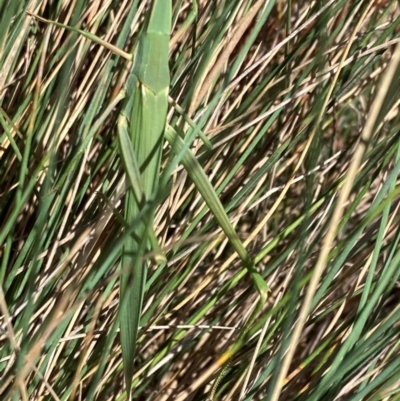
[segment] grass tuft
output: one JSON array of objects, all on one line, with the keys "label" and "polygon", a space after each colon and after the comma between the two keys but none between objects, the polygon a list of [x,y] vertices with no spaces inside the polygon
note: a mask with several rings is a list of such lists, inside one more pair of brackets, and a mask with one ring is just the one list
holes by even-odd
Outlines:
[{"label": "grass tuft", "polygon": [[400,233],[399,229],[400,169],[399,113],[400,57],[400,9],[397,0],[264,1],[204,0],[93,2],[68,1],[48,2],[10,1],[0,5],[0,352],[0,395],[3,400],[216,400],[373,401],[400,399],[399,322]]}]

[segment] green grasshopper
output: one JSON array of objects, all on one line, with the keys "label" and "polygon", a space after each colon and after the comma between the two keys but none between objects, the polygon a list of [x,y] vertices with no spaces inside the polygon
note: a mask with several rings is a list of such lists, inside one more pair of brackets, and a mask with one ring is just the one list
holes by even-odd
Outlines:
[{"label": "green grasshopper", "polygon": [[[125,98],[118,120],[118,135],[120,147],[120,153],[129,186],[124,201],[124,216],[128,225],[136,224],[133,234],[127,238],[123,248],[119,315],[122,352],[127,393],[130,399],[137,338],[146,279],[147,265],[144,256],[147,251],[152,251],[157,255],[156,262],[166,263],[165,258],[162,254],[153,227],[154,211],[157,206],[155,202],[159,189],[160,166],[164,137],[170,143],[172,151],[179,159],[223,231],[240,257],[245,268],[252,278],[260,297],[259,303],[246,326],[250,325],[265,303],[269,289],[239,238],[209,180],[194,154],[190,151],[184,135],[179,135],[167,122],[170,76],[168,63],[172,13],[172,0],[153,0],[148,18],[138,40],[135,56],[125,52],[87,32],[35,16],[42,21],[79,33],[130,61],[134,61],[125,86]],[[201,131],[197,130],[200,137],[206,145],[210,143]],[[238,349],[240,340],[224,358]],[[188,18],[192,21],[195,17],[192,11]],[[186,117],[187,122],[193,127],[193,121]],[[198,10],[194,0],[193,12]]]},{"label": "green grasshopper", "polygon": [[[125,103],[118,121],[118,131],[121,153],[127,175],[131,186],[125,197],[125,219],[128,224],[133,224],[145,204],[155,196],[159,182],[161,157],[168,104],[168,95],[170,80],[168,60],[172,6],[171,1],[154,0],[150,14],[139,40],[134,63],[127,82]],[[153,229],[154,205],[137,226],[132,236],[127,239],[123,250],[120,300],[120,333],[127,393],[130,394],[137,335],[140,319],[147,268],[144,256],[150,242],[154,251],[159,252],[159,248]]]}]

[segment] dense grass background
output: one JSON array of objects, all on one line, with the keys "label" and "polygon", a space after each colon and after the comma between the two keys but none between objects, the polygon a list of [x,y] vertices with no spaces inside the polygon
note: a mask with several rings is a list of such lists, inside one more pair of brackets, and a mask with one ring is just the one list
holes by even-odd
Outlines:
[{"label": "dense grass background", "polygon": [[[397,1],[332,0],[328,1],[206,0],[191,1],[173,0],[173,27],[170,46],[171,99],[167,122],[184,136],[187,128],[181,113],[188,114],[214,145],[210,150],[197,138],[191,148],[209,178],[240,237],[272,291],[256,322],[246,322],[258,299],[254,284],[181,164],[175,169],[155,218],[155,229],[168,262],[157,267],[148,253],[149,269],[135,361],[132,400],[277,400],[315,401],[400,400],[399,318],[400,233],[399,220],[400,121],[399,116],[399,6]],[[70,1],[0,0],[0,183],[0,308],[1,312],[0,393],[3,400],[126,400],[118,318],[120,264],[123,241],[129,233],[121,216],[126,182],[115,129],[122,98],[120,94],[131,64],[107,49],[75,33],[37,20],[25,11],[89,32],[126,51],[134,47],[150,5],[148,1]],[[245,341],[221,371],[221,355],[233,345],[241,328]],[[162,161],[165,168],[171,149],[166,142]]]}]

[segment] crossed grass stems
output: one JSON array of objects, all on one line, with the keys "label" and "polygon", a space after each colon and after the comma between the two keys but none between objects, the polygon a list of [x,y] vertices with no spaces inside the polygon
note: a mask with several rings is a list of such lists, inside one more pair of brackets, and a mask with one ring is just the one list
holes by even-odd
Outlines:
[{"label": "crossed grass stems", "polygon": [[[333,62],[331,66],[328,67],[324,70],[318,68],[315,69],[321,72],[313,76],[307,74],[301,78],[301,82],[304,82],[305,87],[300,90],[296,87],[295,96],[290,91],[290,85],[288,87],[284,86],[284,90],[280,90],[279,93],[284,98],[287,97],[280,106],[283,107],[285,104],[291,105],[294,110],[296,107],[306,108],[306,107],[310,107],[310,112],[309,121],[306,121],[305,127],[312,126],[312,122],[318,121],[318,124],[315,124],[317,128],[321,123],[324,130],[327,130],[332,124],[332,116],[325,110],[327,107],[316,107],[316,110],[313,110],[313,103],[310,102],[307,104],[307,99],[305,105],[303,95],[308,92],[302,92],[302,91],[318,90],[317,83],[323,82],[333,75],[326,72],[330,69],[334,71],[336,65],[336,69],[339,65],[341,70],[343,68],[350,64],[345,64],[354,62],[353,70],[351,70],[362,85],[365,85],[365,87],[361,87],[368,92],[368,90],[371,83],[375,85],[376,77],[374,81],[374,74],[378,75],[385,68],[382,66],[382,63],[378,63],[378,66],[375,67],[375,70],[372,72],[366,68],[367,65],[366,61],[368,61],[368,56],[370,60],[374,60],[374,57],[378,55],[373,50],[370,49],[365,49],[365,43],[366,43],[373,38],[375,32],[372,29],[369,35],[363,32],[363,35],[358,35],[357,40],[360,40],[360,48],[365,51],[360,53],[358,56],[359,58],[353,54],[345,59],[342,59],[340,64],[338,62],[336,64]],[[320,227],[322,227],[327,224],[325,219],[327,216],[329,217],[329,208],[326,208],[327,203],[331,202],[335,197],[338,191],[343,185],[343,176],[337,172],[333,173],[333,177],[329,177],[327,181],[329,184],[324,188],[330,188],[330,190],[325,193],[320,189],[321,192],[323,195],[318,198],[318,190],[314,198],[310,202],[313,201],[312,205],[301,216],[295,216],[295,219],[290,224],[281,226],[279,223],[279,219],[276,223],[276,235],[269,237],[273,239],[256,256],[256,262],[260,262],[263,257],[268,258],[268,254],[272,253],[274,248],[278,248],[278,243],[281,246],[286,247],[284,246],[284,240],[293,233],[296,227],[301,227],[303,225],[303,227],[312,226],[311,237],[306,239],[303,238],[303,243],[307,243],[311,241],[312,237],[315,237]],[[354,209],[357,209],[361,204],[370,204],[375,207],[371,209],[370,213],[365,216],[358,216],[359,221],[358,221],[359,227],[367,227],[375,218],[383,213],[387,213],[392,212],[391,203],[397,194],[397,187],[393,186],[395,181],[395,174],[389,175],[390,180],[384,182],[390,182],[390,186],[386,186],[386,189],[379,192],[379,194],[384,194],[381,196],[381,204],[372,203],[373,195],[378,193],[378,192],[374,191],[372,186],[372,182],[367,180],[374,174],[368,170],[372,168],[370,165],[367,169],[364,166],[364,170],[368,171],[364,175],[365,182],[364,187],[360,184],[361,187],[366,189],[365,194],[362,190],[361,192],[365,197],[357,198],[353,201]],[[279,155],[286,154],[283,151],[292,150],[292,161],[290,157],[288,159],[283,159],[286,160],[287,166],[283,163],[283,166],[280,168],[282,171],[279,171],[278,167],[274,168],[272,163],[268,165],[268,161],[272,158],[273,159],[274,153],[272,153],[271,158],[258,160],[256,156],[254,159],[258,161],[257,169],[255,168],[249,171],[253,173],[253,176],[259,171],[264,167],[264,171],[270,171],[270,169],[273,168],[273,174],[272,177],[274,177],[270,182],[267,183],[271,186],[274,181],[275,177],[285,176],[285,171],[288,172],[284,169],[291,166],[291,164],[296,157],[303,152],[303,154],[307,154],[304,152],[304,146],[306,141],[300,141],[299,149],[294,146],[291,146],[291,139],[293,142],[297,141],[289,136],[298,130],[301,133],[302,131],[298,125],[296,125],[296,119],[281,123],[282,124],[281,138],[279,138],[277,149],[275,154]],[[205,307],[203,306],[203,310],[200,310],[200,313],[198,315],[191,319],[192,322],[201,319],[207,311],[210,311],[213,303],[219,300],[219,306],[216,308],[216,312],[218,311],[218,308],[228,308],[227,310],[231,310],[231,315],[228,315],[228,319],[229,320],[229,316],[233,322],[236,319],[236,321],[240,320],[239,317],[243,318],[245,314],[243,312],[248,309],[248,299],[252,299],[243,295],[241,299],[239,298],[243,303],[237,302],[235,306],[237,307],[233,309],[229,306],[229,303],[224,305],[222,300],[223,300],[223,295],[229,294],[228,290],[235,287],[239,289],[239,293],[246,294],[245,289],[241,288],[241,281],[239,279],[244,275],[244,270],[238,270],[236,276],[228,277],[227,283],[220,288]],[[368,155],[366,160],[372,160],[379,157],[383,159],[378,170],[380,172],[381,170],[385,172],[390,170],[387,169],[392,168],[391,160],[390,158],[396,158],[396,146],[393,140],[393,135],[390,134],[390,131],[385,138],[383,138],[381,142],[377,142],[376,149],[374,149]],[[340,111],[345,109],[349,102],[357,95],[361,88],[355,84],[354,78],[351,78],[350,82],[341,83],[340,87],[339,84],[336,86],[344,92],[339,96],[335,100],[333,105],[329,105],[328,111],[332,110],[332,107],[336,113],[340,115]],[[266,181],[262,181],[260,177],[258,177],[259,181],[255,183],[255,185],[250,185],[243,180],[243,176],[241,177],[239,175],[239,183],[241,182],[244,183],[244,188],[246,189],[241,193],[239,193],[242,196],[242,194],[246,194],[248,197],[245,203],[239,206],[238,209],[236,200],[237,216],[240,216],[241,210],[245,210],[248,205],[246,203],[252,202],[253,205],[260,200],[259,199],[264,191],[260,190]],[[286,300],[284,296],[281,301],[276,303],[275,309],[272,308],[265,316],[261,319],[255,327],[253,327],[250,334],[253,334],[259,330],[262,324],[263,325],[271,316],[273,316],[273,313],[276,313],[276,311],[286,311],[282,313],[281,319],[283,315],[287,319],[286,322],[294,320],[291,320],[294,317],[288,318],[286,307],[290,305],[290,301],[293,302],[297,299],[298,300],[299,298],[296,298],[299,294],[295,292],[296,297],[293,295],[291,300],[286,296]],[[205,276],[200,278],[200,284],[198,287],[200,289],[204,289],[214,281],[216,280],[217,272],[219,274],[225,270],[227,267],[232,267],[232,262],[230,262],[228,257],[228,263],[223,263],[220,269],[216,270],[214,265],[213,268],[215,270],[211,270],[204,275]],[[176,315],[177,312],[185,309],[183,309],[190,301],[196,300],[196,297],[191,294],[185,299],[173,307],[169,312],[164,315],[168,319],[173,319],[174,314]],[[276,121],[279,122],[279,111],[283,109],[276,109],[275,112],[271,112],[271,109],[273,110],[273,107],[270,105],[265,107],[265,112],[259,112],[259,116],[256,117],[265,119],[271,115],[274,117],[269,119],[269,123],[267,125],[271,126]],[[285,249],[285,252],[283,252],[281,261],[288,257],[288,260],[293,260],[293,254],[296,254],[296,249],[300,246],[300,250],[302,242],[297,242],[292,240],[293,242]],[[211,243],[211,245],[206,242],[203,245],[205,249],[214,250],[218,244],[222,242],[222,247],[220,247],[216,254],[223,255],[223,250],[225,246],[223,237],[219,236],[215,243]],[[153,366],[154,369],[158,362],[161,361],[164,355],[167,355],[169,346],[167,346],[154,358],[146,364],[142,366]],[[296,268],[293,275],[287,275],[285,279],[286,283],[283,285],[274,286],[279,289],[279,291],[285,291],[285,289],[290,289],[290,279],[296,278],[296,270],[298,274],[298,270]],[[381,122],[384,118],[389,115],[389,111],[393,114],[395,108],[390,104],[390,107],[380,99],[381,104],[383,104],[384,111],[383,115],[378,116]],[[343,155],[351,154],[351,149],[345,149],[345,151],[340,155],[342,163],[337,163],[337,165],[340,165],[343,170],[346,171],[346,163],[348,163],[350,159],[346,159]],[[335,61],[340,60],[344,53],[344,50],[349,48],[348,47],[332,47],[331,49],[339,51],[335,56],[331,58]],[[189,282],[191,276],[192,278],[194,273],[187,274],[183,276],[183,280],[179,281],[178,279],[174,284],[176,288],[182,287],[185,280]],[[300,287],[306,285],[311,278],[311,275],[309,271],[304,277],[302,277],[302,280],[296,282],[295,289],[298,284]],[[229,380],[232,380],[232,375],[224,375],[221,380],[228,380],[225,383],[221,383],[220,391],[226,391],[226,389],[229,388],[228,384]],[[346,298],[343,298],[342,294],[328,305],[333,308],[336,304],[345,305]],[[378,43],[375,43],[375,46],[371,46],[372,49],[376,48],[378,51],[383,48],[384,50],[386,46],[389,47],[390,43],[379,44],[380,39],[385,35],[383,33],[377,40]],[[249,144],[251,141],[256,141],[257,130],[254,131],[250,129],[250,132],[246,134],[245,139],[247,138]],[[144,321],[150,321],[150,318],[155,309],[147,306],[145,309]],[[307,63],[310,63],[308,66],[318,62],[316,61],[319,58],[307,60],[304,66],[297,67],[300,74],[307,68]],[[93,138],[93,135],[99,128],[102,121],[101,118],[99,123],[92,126],[88,133],[92,134],[87,136],[90,138]],[[178,331],[170,341],[171,344],[183,338],[184,332]],[[280,259],[278,258],[275,260],[272,258],[266,261],[266,270],[268,271],[268,267],[271,268]],[[241,129],[247,128],[246,123],[251,126],[260,122],[257,119],[252,119],[252,121],[243,123]],[[370,11],[367,9],[366,13],[362,14],[363,18],[360,18],[360,21],[363,20],[362,22],[368,21],[368,18],[371,18],[371,14],[367,14]],[[319,159],[315,156],[315,149],[311,149],[310,153],[314,152],[314,157],[315,157],[314,165],[313,168],[310,168],[310,171],[317,169],[318,163],[315,162]],[[150,278],[154,282],[156,282],[157,275],[160,276],[162,274],[162,269],[158,269],[155,274]],[[319,114],[318,111],[322,110],[326,115],[323,122],[316,118]],[[228,107],[228,110],[224,110],[226,114],[232,113],[232,110],[234,110],[235,100],[233,101],[233,104]],[[227,139],[221,135],[222,141],[220,140],[218,142],[221,145],[223,144],[223,141],[226,141],[225,143],[232,146],[232,142],[228,142],[230,138]],[[362,286],[361,289],[356,287],[355,286],[351,295],[359,295],[362,290]],[[271,330],[270,333],[273,333],[274,330],[278,330],[275,322],[275,325],[272,325],[272,328],[267,325],[264,326],[267,330]],[[317,223],[315,226],[312,225],[310,216],[313,216],[315,219],[322,218]],[[336,251],[338,253],[338,249],[344,246],[345,242],[344,240],[341,241],[333,253],[334,256]],[[80,359],[80,367],[83,368],[82,362],[87,357],[88,352],[84,352],[82,355],[85,355]],[[274,301],[278,301],[282,294],[275,293],[272,298]],[[192,210],[196,207],[196,203],[199,204],[201,198],[198,196],[195,199],[198,199],[193,202]],[[92,388],[95,388],[100,382],[100,379],[97,378],[97,384],[95,379],[92,381]],[[310,359],[305,361],[308,363],[312,358],[315,358],[318,355],[315,351],[313,354],[311,351],[310,354]],[[265,222],[262,219],[257,223],[257,227],[265,227]],[[364,75],[372,78],[370,81],[362,81],[360,77]],[[60,181],[63,183],[62,178],[71,173],[71,168],[66,170],[67,172],[62,175]],[[200,213],[197,216],[206,215],[205,209],[201,207],[199,209]],[[325,348],[325,350],[330,350],[325,355],[325,358],[328,358],[331,352],[334,353],[330,347]],[[258,348],[260,355],[264,355],[265,352],[268,352],[262,348],[262,346]],[[354,144],[354,138],[352,138],[349,131],[348,136],[350,137],[345,139],[349,140],[350,145],[353,142]],[[345,222],[349,221],[351,214],[345,215],[344,222],[342,224],[344,226]],[[64,306],[67,310],[70,310],[70,315],[74,310],[76,310],[78,303],[76,303],[74,308],[67,308]],[[268,344],[267,341],[270,337],[266,336],[265,342],[263,342],[264,347],[268,349]],[[282,205],[282,200],[278,198],[278,201],[274,203],[277,207]],[[135,377],[138,380],[140,374],[143,371],[143,368],[138,370],[137,374]],[[335,345],[337,337],[334,336],[331,339],[331,344]],[[117,103],[114,104],[112,103],[107,110],[110,111],[114,108]],[[98,308],[102,305],[103,300],[98,297]],[[199,160],[201,160],[201,151],[205,152],[204,154],[207,154],[205,149],[200,148]],[[335,288],[339,285],[340,280],[333,282],[333,286]],[[240,134],[239,130],[234,131],[233,134],[236,132],[236,136],[232,136],[236,139]],[[247,148],[244,146],[246,142],[241,142],[239,149]],[[361,28],[356,24],[352,28],[357,27],[353,32],[358,33],[357,30]],[[272,54],[267,54],[268,57],[265,57],[265,64],[268,61],[268,58],[272,57]],[[217,188],[217,193],[222,191],[222,188],[217,185],[214,186]],[[264,120],[261,119],[262,124],[258,124],[260,129],[263,129]],[[216,176],[219,178],[219,182],[222,182],[222,179],[224,178],[223,174],[218,177],[218,173]],[[59,190],[63,186],[59,183],[54,187]],[[240,123],[240,120],[231,117],[236,124]],[[303,259],[301,258],[301,253],[298,251],[298,262]],[[243,163],[241,164],[239,162],[239,167],[242,167],[244,171],[246,169]],[[315,374],[318,375],[322,371],[316,368]],[[243,116],[246,116],[246,113],[237,113],[243,119]],[[383,201],[382,196],[385,196],[385,194],[390,194],[387,196],[386,201]],[[234,374],[238,365],[232,365]],[[357,238],[353,238],[350,236],[350,240],[353,241],[353,246]],[[30,316],[29,314],[24,316],[29,317],[28,322],[31,318],[33,316],[32,311]],[[143,341],[145,341],[143,338],[139,338],[139,342],[144,345]],[[112,345],[112,335],[110,335],[109,345]],[[86,342],[86,350],[88,350],[88,345],[90,344],[90,340]],[[353,16],[356,19],[357,13],[355,12],[356,8],[353,9],[354,12]],[[329,54],[328,50],[324,52],[321,50],[321,53],[326,55]],[[96,286],[91,289],[91,294],[94,294]],[[225,117],[221,117],[221,121],[230,120]],[[339,331],[339,338],[343,336],[343,331]],[[254,353],[254,347],[250,346],[250,352]],[[115,253],[120,252],[120,248],[116,247]],[[245,358],[247,358],[246,352],[240,356]],[[139,386],[135,391],[141,391],[141,388],[144,388]],[[185,196],[183,197],[181,202],[185,204]],[[243,377],[245,372],[240,372],[240,376]],[[393,171],[396,171],[396,166],[398,165],[395,163],[395,167],[393,167]],[[233,207],[228,204],[226,208],[228,212],[229,207]],[[197,297],[197,303],[201,301],[201,298]],[[389,35],[391,29],[386,25],[389,32],[387,34]],[[73,252],[69,261],[73,259],[74,252]],[[337,15],[332,11],[331,17]],[[286,79],[285,74],[282,77],[284,82]],[[380,242],[382,243],[383,240],[383,236],[380,237]],[[326,311],[329,309],[327,305],[324,305]],[[279,349],[276,350],[276,355],[279,355]],[[386,233],[391,233],[392,231],[387,229]],[[340,312],[336,316],[338,320],[340,316]],[[23,385],[21,384],[21,392],[23,393]],[[290,185],[286,185],[284,188],[288,189]],[[396,236],[394,237],[394,244],[396,244]],[[52,265],[49,263],[49,259],[46,260],[48,265]],[[381,324],[384,326],[387,323],[385,321]],[[278,46],[276,48],[283,48],[284,42],[281,47]],[[396,249],[396,245],[393,245],[392,249]],[[84,288],[84,281],[80,284]],[[21,198],[23,198],[24,193],[20,194]],[[273,357],[270,365],[273,366]],[[301,33],[301,30],[297,33],[298,36]],[[76,189],[75,196],[79,192]],[[371,294],[371,298],[374,298],[374,294]],[[167,302],[168,296],[165,298],[165,302]],[[372,304],[372,308],[378,304]],[[207,334],[203,338],[203,342],[208,334]],[[146,346],[143,345],[143,349],[146,350]],[[191,307],[194,307],[196,303],[192,304]],[[90,142],[86,142],[85,145],[90,144]],[[189,228],[188,232],[191,232],[192,229]],[[277,322],[282,322],[283,321],[278,319]],[[232,44],[232,37],[229,38]],[[251,69],[251,62],[248,70]],[[288,184],[290,182],[290,179],[287,179]],[[268,236],[268,233],[264,233],[265,236]],[[76,298],[81,301],[83,298]],[[326,330],[326,333],[329,333],[330,330]],[[310,84],[306,81],[310,79]],[[285,138],[285,132],[287,133],[287,137]],[[193,255],[198,258],[198,254]],[[112,279],[107,282],[112,283]],[[97,281],[97,286],[101,281]],[[155,296],[156,292],[153,292],[153,296]],[[100,309],[98,309],[97,313],[100,313]],[[308,365],[303,363],[303,367]],[[162,367],[158,364],[158,369]],[[383,63],[385,63],[385,59],[383,58]],[[360,77],[357,77],[357,71]],[[253,80],[256,81],[256,75]],[[396,122],[396,115],[392,119],[394,118]],[[75,167],[73,163],[75,169],[77,167],[75,162]],[[307,176],[310,177],[310,174],[307,173]],[[238,224],[238,221],[235,221],[235,224]],[[80,255],[84,261],[83,255]],[[384,282],[384,276],[381,281]],[[390,362],[390,356],[387,359]],[[326,359],[323,358],[320,359],[324,361]],[[393,221],[389,220],[392,225]],[[211,121],[212,117],[208,117]],[[253,193],[249,195],[253,189]],[[191,227],[195,227],[195,223]],[[61,275],[63,269],[59,273]],[[200,290],[196,294],[200,294]],[[319,368],[322,369],[323,364]],[[382,364],[382,368],[386,366]],[[182,30],[179,35],[182,35]],[[295,84],[295,87],[300,85]],[[261,96],[259,91],[258,96]],[[253,149],[258,149],[254,146]],[[297,152],[292,149],[297,149]],[[34,347],[31,348],[31,350],[34,350]],[[275,359],[275,364],[278,359]],[[252,62],[253,65],[257,63]],[[217,73],[221,74],[221,71],[218,72]],[[247,111],[245,107],[242,108]],[[391,227],[389,223],[388,228]],[[248,331],[250,327],[246,328]],[[366,381],[368,377],[366,374]],[[327,89],[330,87],[328,84]],[[280,192],[281,195],[284,191]],[[6,231],[3,230],[2,234]],[[71,295],[72,300],[74,297]],[[50,337],[51,332],[48,334]],[[372,51],[369,54],[368,51]],[[291,77],[293,83],[293,77]],[[234,146],[233,149],[237,149]],[[308,183],[308,185],[314,186]],[[310,193],[314,193],[312,190]],[[45,207],[42,204],[41,207]],[[272,210],[267,208],[266,210]],[[185,244],[184,241],[181,244]],[[376,253],[376,247],[374,252]],[[372,262],[376,264],[378,262]],[[389,262],[387,262],[390,268]],[[87,293],[84,296],[87,297]],[[186,345],[183,343],[183,347]],[[188,367],[190,369],[190,363]],[[153,370],[155,373],[157,370]],[[242,97],[239,95],[238,98]],[[311,165],[314,163],[310,162]],[[352,82],[354,86],[351,85]],[[207,85],[205,85],[207,90]],[[340,95],[340,90],[338,91]],[[197,146],[202,146],[199,144]],[[177,188],[179,188],[179,183]],[[309,189],[310,187],[305,187]],[[375,294],[380,294],[377,292]],[[363,302],[365,303],[365,298]],[[198,22],[198,25],[201,21]],[[382,24],[385,27],[385,24]],[[277,83],[279,80],[276,80]],[[291,103],[288,100],[291,100]],[[212,104],[212,101],[209,103]],[[318,103],[315,104],[318,106]],[[362,179],[359,179],[362,182]],[[79,180],[76,183],[79,183]],[[264,208],[267,207],[264,205]],[[127,233],[128,236],[130,233]],[[251,237],[251,234],[248,237]],[[155,305],[159,306],[160,304]],[[207,361],[204,361],[205,364]],[[94,382],[96,385],[93,385]],[[326,98],[330,98],[327,96]],[[205,167],[204,169],[208,169]],[[255,201],[253,202],[253,198]],[[395,216],[391,214],[391,216]],[[36,256],[34,260],[36,260]],[[198,264],[199,262],[195,262]],[[160,273],[156,273],[161,271]],[[90,335],[88,337],[90,339]],[[224,343],[226,343],[226,339]],[[144,383],[141,381],[140,383]],[[234,389],[236,390],[234,385]],[[242,58],[243,61],[244,57]],[[255,232],[256,230],[252,231]],[[178,300],[180,297],[177,298]],[[288,378],[289,381],[290,377]],[[191,390],[195,391],[194,389]],[[377,21],[374,21],[376,23]],[[295,35],[293,37],[296,37]],[[233,50],[230,50],[232,52]],[[73,251],[73,248],[71,249]],[[296,257],[294,258],[296,260]]]}]

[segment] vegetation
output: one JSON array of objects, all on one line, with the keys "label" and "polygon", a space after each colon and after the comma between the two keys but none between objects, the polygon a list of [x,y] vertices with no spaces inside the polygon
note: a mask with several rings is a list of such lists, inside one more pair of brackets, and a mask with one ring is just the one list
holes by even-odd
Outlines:
[{"label": "vegetation", "polygon": [[0,181],[0,337],[0,393],[3,400],[220,400],[371,401],[400,399],[399,318],[400,235],[399,222],[400,121],[399,114],[400,58],[400,8],[397,1],[357,0],[302,1],[258,0],[6,1],[0,2]]}]

